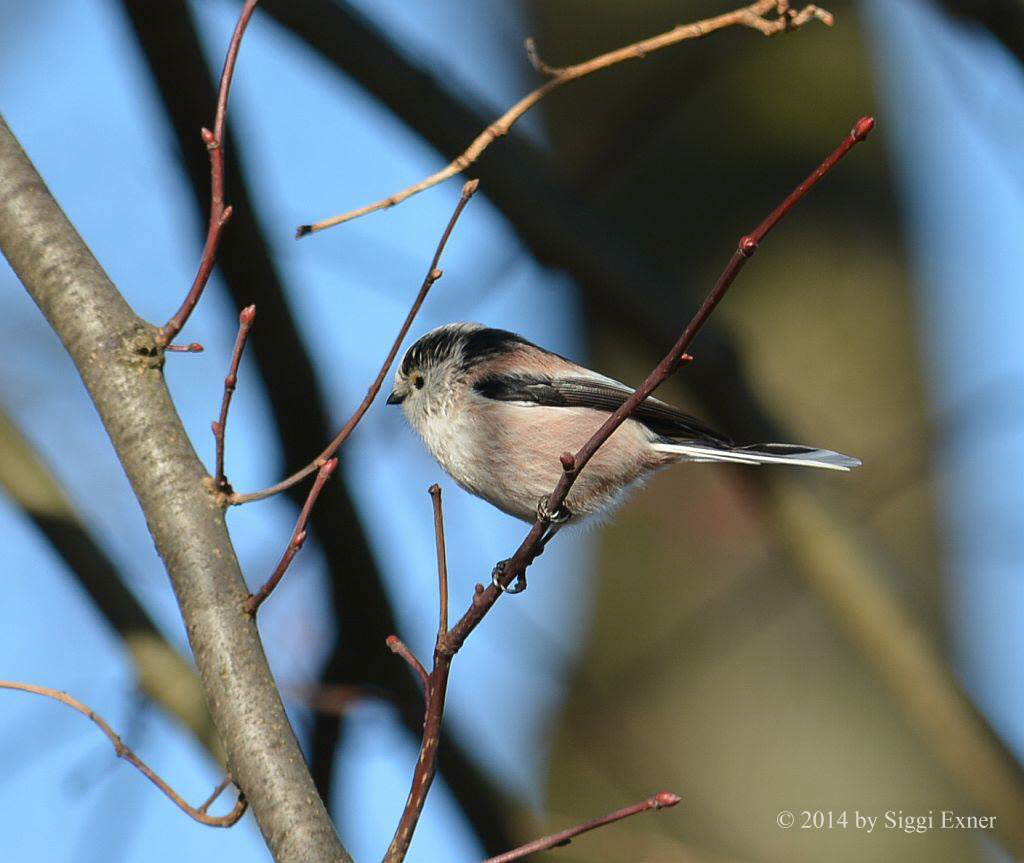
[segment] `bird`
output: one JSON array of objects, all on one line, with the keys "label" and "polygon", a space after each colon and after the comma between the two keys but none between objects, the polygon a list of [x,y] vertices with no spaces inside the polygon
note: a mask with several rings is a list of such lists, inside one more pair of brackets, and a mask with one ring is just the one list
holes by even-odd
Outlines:
[{"label": "bird", "polygon": [[462,321],[433,328],[410,346],[398,367],[387,405],[398,405],[431,454],[459,486],[514,517],[532,523],[539,517],[557,526],[607,517],[650,474],[679,462],[715,462],[745,465],[779,464],[847,471],[862,464],[859,459],[828,450],[793,444],[774,443],[739,445],[699,420],[658,399],[647,397],[596,452],[574,483],[558,513],[547,513],[544,503],[563,473],[560,454],[577,451],[621,404],[633,394],[633,389],[531,342],[514,332]]}]

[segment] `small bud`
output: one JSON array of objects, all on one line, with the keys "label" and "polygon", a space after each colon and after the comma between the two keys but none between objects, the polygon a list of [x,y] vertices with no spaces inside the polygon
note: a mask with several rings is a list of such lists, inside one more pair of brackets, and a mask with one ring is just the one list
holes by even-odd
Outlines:
[{"label": "small bud", "polygon": [[469,179],[464,185],[462,191],[462,197],[467,198],[471,197],[476,192],[479,185],[479,179]]},{"label": "small bud", "polygon": [[655,795],[654,799],[658,808],[673,806],[681,802],[681,797],[671,792],[663,791]]},{"label": "small bud", "polygon": [[247,326],[251,326],[254,321],[256,314],[256,306],[253,304],[243,308],[239,315],[239,324]]},{"label": "small bud", "polygon": [[856,122],[851,132],[853,139],[859,142],[865,140],[867,136],[872,130],[875,124],[874,118],[870,116],[864,116]]}]

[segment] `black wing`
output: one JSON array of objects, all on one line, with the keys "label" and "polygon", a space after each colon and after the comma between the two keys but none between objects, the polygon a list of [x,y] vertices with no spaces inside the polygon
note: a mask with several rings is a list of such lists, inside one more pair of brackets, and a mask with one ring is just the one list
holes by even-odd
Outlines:
[{"label": "black wing", "polygon": [[[483,378],[475,383],[474,388],[482,396],[499,401],[523,402],[546,406],[565,407],[582,407],[611,412],[623,404],[633,392],[628,387],[600,380],[568,377],[555,380],[541,375],[507,375],[499,374]],[[659,400],[649,397],[632,413],[632,418],[644,424],[656,434],[668,438],[707,441],[719,446],[732,446],[733,442],[697,419]]]}]

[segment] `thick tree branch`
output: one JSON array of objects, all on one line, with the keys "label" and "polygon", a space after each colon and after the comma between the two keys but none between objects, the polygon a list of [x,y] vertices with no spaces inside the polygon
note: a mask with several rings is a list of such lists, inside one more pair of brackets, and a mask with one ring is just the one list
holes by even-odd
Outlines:
[{"label": "thick tree branch", "polygon": [[214,720],[223,739],[231,772],[252,806],[269,847],[278,861],[349,860],[317,795],[283,708],[253,621],[241,609],[248,594],[211,483],[188,438],[165,385],[155,330],[135,315],[70,224],[5,123],[0,120],[0,248],[74,360],[126,471],[173,583]]},{"label": "thick tree branch", "polygon": [[207,809],[231,782],[230,776],[221,782],[204,803],[197,807],[191,806],[163,779],[150,768],[121,738],[102,717],[86,705],[66,693],[40,686],[10,681],[0,681],[0,688],[26,692],[51,698],[70,707],[85,716],[98,726],[113,744],[116,755],[130,763],[184,812],[199,823],[216,827],[231,827],[243,816],[247,808],[245,798],[240,794],[233,809],[224,816],[211,816],[207,814]]}]

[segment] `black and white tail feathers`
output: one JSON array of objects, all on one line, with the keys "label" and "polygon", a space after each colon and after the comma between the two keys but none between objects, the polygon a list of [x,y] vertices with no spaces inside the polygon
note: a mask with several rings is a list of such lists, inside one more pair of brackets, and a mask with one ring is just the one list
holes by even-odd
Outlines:
[{"label": "black and white tail feathers", "polygon": [[708,443],[686,442],[661,439],[651,445],[656,451],[679,455],[682,460],[697,462],[719,462],[754,465],[761,464],[782,464],[806,466],[834,470],[848,471],[862,464],[859,459],[832,451],[789,444],[772,443],[743,446],[718,446]]}]

